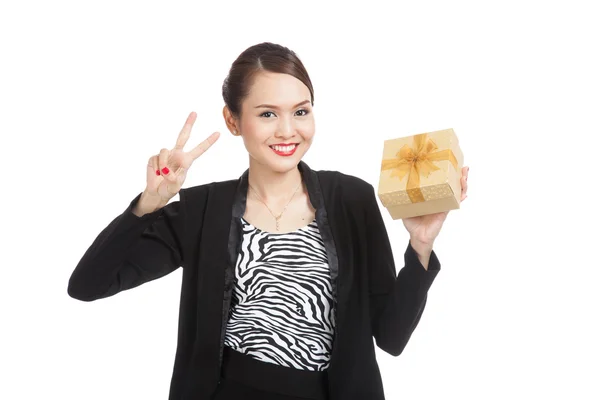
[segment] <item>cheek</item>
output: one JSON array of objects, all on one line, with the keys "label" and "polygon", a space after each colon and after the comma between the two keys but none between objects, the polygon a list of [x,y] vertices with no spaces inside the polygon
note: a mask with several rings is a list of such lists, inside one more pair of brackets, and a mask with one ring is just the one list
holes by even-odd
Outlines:
[{"label": "cheek", "polygon": [[301,132],[304,139],[304,140],[308,141],[312,141],[313,138],[315,134],[315,127],[314,120],[310,120],[312,121],[307,121],[301,128]]},{"label": "cheek", "polygon": [[247,132],[250,133],[254,132],[256,129],[256,124],[253,120],[249,119],[245,119],[247,120],[242,121],[241,128],[242,128],[242,132],[247,133]]},{"label": "cheek", "polygon": [[244,143],[247,150],[251,152],[253,151],[257,151],[265,145],[273,135],[272,136],[272,132],[263,125],[255,123],[247,123],[242,125],[243,137]]},{"label": "cheek", "polygon": [[264,125],[260,124],[259,121],[250,120],[242,124],[242,132],[246,138],[252,141],[260,140],[261,137],[265,135],[265,129]]}]

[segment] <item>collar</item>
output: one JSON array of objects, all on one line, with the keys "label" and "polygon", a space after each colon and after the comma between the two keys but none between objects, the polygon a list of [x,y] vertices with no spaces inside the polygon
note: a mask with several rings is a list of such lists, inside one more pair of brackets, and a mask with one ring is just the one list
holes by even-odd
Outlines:
[{"label": "collar", "polygon": [[[318,214],[323,208],[323,201],[316,171],[313,171],[304,161],[300,161],[297,167],[300,171],[303,182],[307,188],[311,204]],[[232,209],[232,216],[235,218],[241,218],[245,213],[249,181],[248,183],[249,167],[239,178]]]}]

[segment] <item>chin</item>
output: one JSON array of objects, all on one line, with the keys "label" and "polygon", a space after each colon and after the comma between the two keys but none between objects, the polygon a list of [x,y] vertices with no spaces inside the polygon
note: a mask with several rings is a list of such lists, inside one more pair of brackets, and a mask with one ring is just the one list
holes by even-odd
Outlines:
[{"label": "chin", "polygon": [[280,173],[286,173],[298,167],[298,164],[301,159],[300,157],[289,157],[288,159],[279,161],[279,162],[275,161],[275,162],[269,161],[271,162],[265,163],[274,171]]},{"label": "chin", "polygon": [[278,173],[285,173],[297,168],[299,163],[305,154],[307,149],[305,142],[297,148],[295,153],[289,156],[281,156],[274,153],[272,149],[267,147],[267,152],[259,152],[260,156],[258,157],[252,157],[254,161]]}]

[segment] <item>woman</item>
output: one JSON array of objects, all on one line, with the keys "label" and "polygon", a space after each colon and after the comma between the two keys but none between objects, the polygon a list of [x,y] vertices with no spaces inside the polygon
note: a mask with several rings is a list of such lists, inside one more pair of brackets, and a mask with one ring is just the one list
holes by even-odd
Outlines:
[{"label": "woman", "polygon": [[[422,315],[428,290],[441,267],[432,247],[448,212],[402,220],[411,237],[405,253],[405,265],[397,275],[392,252],[373,186],[361,179],[335,171],[314,171],[300,159],[310,148],[315,132],[313,113],[314,95],[309,76],[295,53],[279,45],[264,43],[248,48],[235,60],[223,85],[224,119],[231,133],[242,138],[249,153],[249,167],[240,178],[182,189],[188,169],[220,137],[217,131],[189,152],[183,150],[197,115],[191,112],[171,151],[165,148],[148,160],[146,189],[132,200],[126,209],[102,231],[78,264],[69,281],[68,295],[86,302],[104,298],[135,287],[183,267],[178,340],[169,399],[333,399],[385,399],[373,343],[395,357],[401,353]],[[463,168],[462,199],[466,198],[467,170]],[[177,193],[181,199],[169,203]]]}]

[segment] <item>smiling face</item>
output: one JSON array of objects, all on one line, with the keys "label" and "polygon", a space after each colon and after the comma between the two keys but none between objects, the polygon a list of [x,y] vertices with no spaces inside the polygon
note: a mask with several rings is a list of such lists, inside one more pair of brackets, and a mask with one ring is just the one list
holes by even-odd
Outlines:
[{"label": "smiling face", "polygon": [[[227,123],[231,130],[238,130],[241,134],[246,148],[250,156],[250,162],[259,164],[277,172],[286,172],[295,168],[312,143],[315,132],[315,125],[312,106],[310,101],[311,95],[308,87],[295,77],[285,74],[262,71],[256,75],[248,95],[243,101],[241,107],[241,118],[234,123]],[[226,115],[226,120],[233,121],[228,115],[228,109]]]}]

